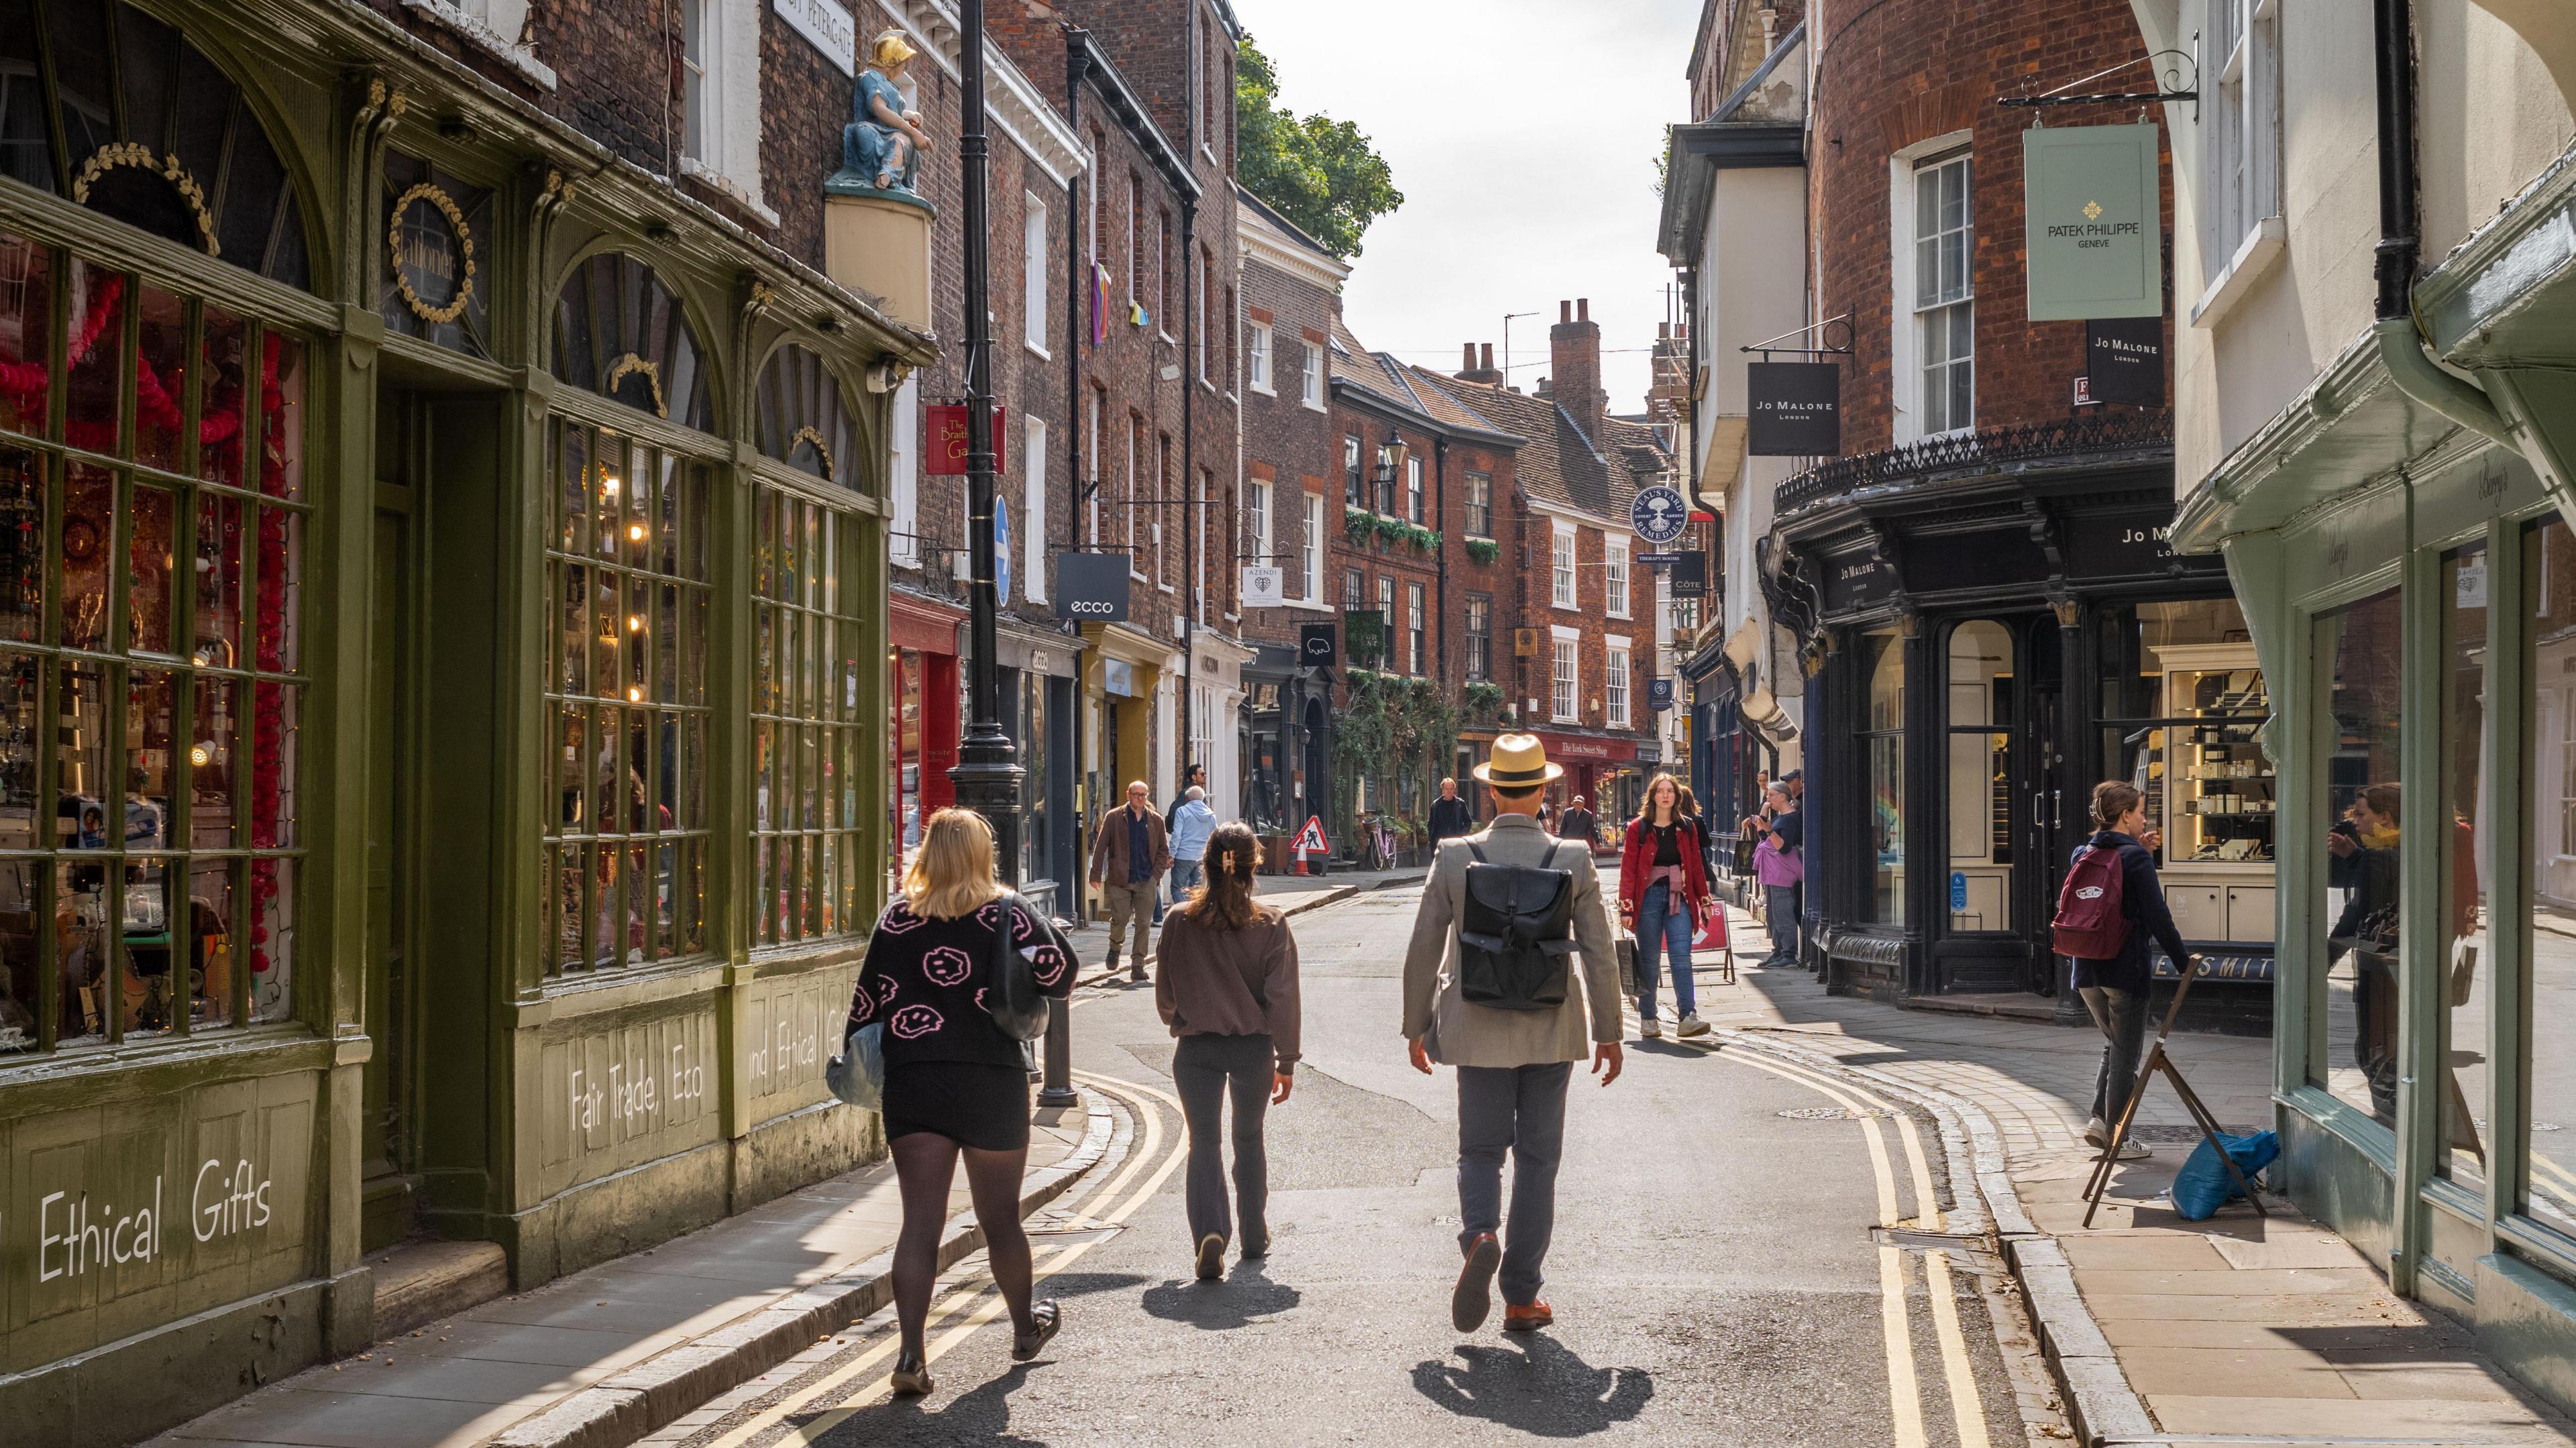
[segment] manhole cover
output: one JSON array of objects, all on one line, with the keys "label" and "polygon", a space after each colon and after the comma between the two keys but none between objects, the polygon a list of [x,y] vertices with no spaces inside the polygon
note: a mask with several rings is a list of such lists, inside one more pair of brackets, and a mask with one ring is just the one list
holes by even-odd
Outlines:
[{"label": "manhole cover", "polygon": [[1794,1120],[1854,1120],[1866,1118],[1893,1118],[1897,1113],[1885,1109],[1871,1108],[1856,1109],[1834,1106],[1785,1109],[1776,1113],[1779,1117]]}]

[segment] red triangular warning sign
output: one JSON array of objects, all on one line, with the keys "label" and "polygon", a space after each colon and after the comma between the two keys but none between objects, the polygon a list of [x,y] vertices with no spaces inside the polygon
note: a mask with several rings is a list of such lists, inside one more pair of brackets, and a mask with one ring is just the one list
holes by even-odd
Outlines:
[{"label": "red triangular warning sign", "polygon": [[1319,816],[1310,816],[1292,844],[1292,852],[1299,854],[1327,854],[1329,850]]}]

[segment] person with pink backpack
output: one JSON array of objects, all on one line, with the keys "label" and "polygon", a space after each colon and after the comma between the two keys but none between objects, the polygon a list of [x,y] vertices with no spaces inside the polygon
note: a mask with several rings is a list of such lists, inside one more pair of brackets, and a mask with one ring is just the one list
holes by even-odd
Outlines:
[{"label": "person with pink backpack", "polygon": [[[2062,886],[2052,932],[2055,952],[2070,958],[2072,984],[2107,1040],[2084,1139],[2098,1149],[2108,1146],[2111,1119],[2123,1109],[2134,1089],[2143,1051],[2153,974],[2148,946],[2156,943],[2180,968],[2195,959],[2185,948],[2161,890],[2155,859],[2162,831],[2148,827],[2143,792],[2125,780],[2100,782],[2093,790],[2090,809],[2098,831],[2075,852]],[[2121,1142],[2120,1160],[2135,1160],[2153,1153],[2132,1135]]]}]

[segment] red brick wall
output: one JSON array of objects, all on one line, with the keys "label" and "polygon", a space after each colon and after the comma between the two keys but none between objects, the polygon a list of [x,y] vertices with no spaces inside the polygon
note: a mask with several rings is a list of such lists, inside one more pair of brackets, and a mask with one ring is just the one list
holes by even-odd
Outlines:
[{"label": "red brick wall", "polygon": [[[2126,0],[1994,0],[1969,8],[1938,0],[1887,0],[1853,15],[1833,37],[1815,93],[1811,181],[1812,233],[1820,239],[1820,314],[1852,316],[1855,354],[1845,366],[1843,447],[1851,454],[1887,447],[1892,439],[1891,327],[1911,321],[1891,296],[1890,157],[1906,146],[1964,128],[1972,132],[1977,427],[2065,417],[2072,411],[2072,379],[2083,370],[2081,321],[2028,323],[2025,316],[2021,136],[2031,113],[1994,106],[1994,96],[2042,90],[2145,54]],[[2127,123],[2135,108],[2095,106],[2053,111],[2047,119],[2057,125]],[[2164,230],[2171,235],[2170,187],[2163,205]]]},{"label": "red brick wall", "polygon": [[[1305,600],[1304,582],[1298,567],[1304,536],[1304,493],[1313,490],[1324,497],[1325,599],[1338,609],[1337,584],[1331,561],[1331,539],[1341,528],[1342,488],[1339,435],[1328,412],[1306,407],[1301,400],[1302,345],[1328,348],[1330,323],[1338,298],[1321,286],[1255,260],[1246,260],[1240,281],[1247,339],[1251,324],[1264,321],[1272,329],[1272,394],[1245,387],[1242,399],[1242,445],[1247,471],[1265,467],[1272,473],[1274,506],[1272,545],[1276,561],[1286,570],[1288,597]],[[1294,643],[1298,623],[1323,619],[1324,615],[1289,609],[1248,611],[1243,622],[1245,638],[1280,644]],[[1253,531],[1247,514],[1241,533],[1248,552]]]}]

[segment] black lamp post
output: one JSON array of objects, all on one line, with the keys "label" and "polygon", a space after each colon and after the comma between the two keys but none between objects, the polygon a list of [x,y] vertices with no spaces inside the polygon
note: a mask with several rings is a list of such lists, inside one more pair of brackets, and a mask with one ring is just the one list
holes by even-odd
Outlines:
[{"label": "black lamp post", "polygon": [[992,438],[991,326],[988,311],[988,149],[982,0],[961,0],[961,57],[962,120],[959,149],[963,213],[963,286],[968,446],[967,494],[970,559],[970,717],[951,778],[959,802],[983,815],[993,827],[1002,879],[1018,883],[1022,770],[1002,720],[998,664],[995,514],[997,483]]}]

